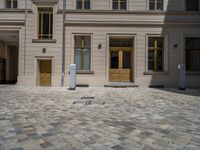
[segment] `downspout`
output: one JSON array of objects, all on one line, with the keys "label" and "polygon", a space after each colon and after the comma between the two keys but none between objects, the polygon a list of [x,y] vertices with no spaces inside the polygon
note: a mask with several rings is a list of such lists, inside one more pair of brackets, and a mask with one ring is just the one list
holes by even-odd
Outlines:
[{"label": "downspout", "polygon": [[23,70],[24,74],[25,77],[26,74],[26,67],[25,69],[26,65],[26,39],[27,25],[27,0],[25,0],[25,25],[24,38],[24,72]]},{"label": "downspout", "polygon": [[66,12],[66,0],[63,0],[63,30],[62,45],[62,68],[61,81],[61,85],[63,88],[64,84],[65,70],[65,36],[66,38],[65,31],[65,26]]}]

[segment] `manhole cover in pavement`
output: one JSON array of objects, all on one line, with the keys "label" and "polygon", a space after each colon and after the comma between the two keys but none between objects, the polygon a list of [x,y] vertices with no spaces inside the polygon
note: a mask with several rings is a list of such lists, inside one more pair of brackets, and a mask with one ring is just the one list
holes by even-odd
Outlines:
[{"label": "manhole cover in pavement", "polygon": [[95,97],[81,97],[81,100],[77,101],[74,101],[73,104],[75,105],[76,104],[89,105],[105,105],[105,102],[100,102],[94,101]]}]

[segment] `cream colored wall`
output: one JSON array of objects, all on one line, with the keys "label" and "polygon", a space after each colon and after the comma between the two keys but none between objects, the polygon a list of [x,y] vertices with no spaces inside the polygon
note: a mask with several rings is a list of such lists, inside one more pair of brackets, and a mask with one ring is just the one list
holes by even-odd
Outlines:
[{"label": "cream colored wall", "polygon": [[[131,10],[142,11],[146,11],[147,9],[148,4],[148,0],[128,0],[128,5],[129,3],[128,9]],[[93,0],[91,1],[92,5],[91,8],[94,10],[112,10],[112,5],[111,0]],[[174,11],[183,11],[185,6],[184,1],[185,0],[173,0],[171,3],[171,0],[165,0],[165,7],[167,7],[167,5],[169,9],[167,10]],[[75,9],[76,5],[76,0],[67,0],[67,6],[66,4],[67,9]],[[26,0],[18,0],[18,8],[23,9],[25,8],[25,2]],[[58,8],[61,9],[63,8],[63,0],[58,0]],[[28,3],[28,9],[32,9],[33,5],[31,0],[27,0]],[[4,8],[5,4],[5,0],[0,0],[0,8]],[[168,4],[169,2],[169,5]]]},{"label": "cream colored wall", "polygon": [[[148,6],[148,1],[150,0],[128,0],[128,10],[135,11],[146,11]],[[91,0],[91,9],[94,10],[112,10],[112,0]],[[165,8],[169,8],[166,10],[173,11],[183,11],[185,7],[184,0],[165,0]],[[75,9],[76,7],[76,0],[67,0],[67,6],[66,4],[67,9]],[[58,8],[61,9],[63,8],[63,2],[64,1],[60,0],[59,1],[58,5],[59,4]]]},{"label": "cream colored wall", "polygon": [[[121,27],[65,27],[68,29],[67,36],[69,38],[76,33],[92,33],[93,42],[92,49],[92,70],[96,73],[93,75],[77,75],[77,80],[79,84],[88,84],[98,86],[102,86],[108,83],[108,64],[109,60],[108,51],[108,43],[107,41],[108,33],[117,35],[121,34],[126,35],[135,35],[136,39],[135,40],[136,47],[135,51],[136,59],[136,71],[134,75],[135,80],[135,84],[142,86],[157,85],[164,85],[168,87],[178,87],[178,64],[183,62],[184,46],[184,40],[183,36],[188,33],[192,34],[196,34],[200,35],[200,29],[196,29],[192,28],[188,29],[184,28],[180,29],[176,28],[167,29],[159,28],[153,28],[147,27],[143,28],[125,27],[127,28]],[[166,47],[168,47],[164,50],[168,52],[166,65],[168,66],[166,71],[166,75],[144,75],[144,73],[147,69],[146,60],[147,51],[146,50],[146,36],[149,35],[161,35],[159,34],[165,35],[167,39]],[[186,80],[191,83],[187,85],[189,85],[198,86],[200,85],[200,78],[197,77],[193,79],[189,75]],[[67,54],[73,54],[73,46],[70,41],[66,42],[67,48]],[[73,55],[66,55],[66,66],[69,66],[70,63],[73,63]],[[97,48],[98,44],[102,44],[102,49]],[[178,44],[178,48],[174,48],[174,44]],[[68,81],[68,75],[66,79]],[[69,71],[67,69],[66,73]]]},{"label": "cream colored wall", "polygon": [[[56,43],[33,43],[32,40],[34,39],[38,39],[37,34],[38,33],[37,29],[37,14],[38,14],[36,5],[34,5],[33,8],[33,13],[29,13],[27,19],[27,24],[26,45],[26,57],[25,62],[26,60],[25,67],[25,78],[24,75],[24,63],[23,49],[22,52],[21,66],[22,68],[21,75],[19,78],[21,84],[26,85],[30,85],[34,86],[36,85],[37,71],[37,59],[44,58],[53,58],[53,86],[60,86],[61,65],[61,60],[62,40],[62,14],[57,14],[57,7],[55,4],[54,9],[54,18],[53,25],[54,23],[53,35],[53,39],[56,39]],[[42,48],[46,48],[46,53],[42,53]],[[22,41],[23,43],[24,35],[24,31],[23,29],[22,37]]]},{"label": "cream colored wall", "polygon": [[[187,12],[166,14],[161,12],[156,14],[152,13],[146,13],[147,7],[148,5],[146,0],[129,0],[129,5],[128,9],[132,11],[125,13],[111,13],[104,11],[107,10],[112,10],[111,1],[107,0],[92,0],[92,10],[103,10],[98,13],[94,12],[90,13],[67,13],[66,22],[66,69],[65,85],[68,84],[69,77],[68,73],[69,69],[69,64],[73,62],[73,34],[78,33],[88,33],[92,35],[93,42],[92,45],[92,69],[96,73],[93,75],[78,75],[77,80],[79,84],[89,84],[92,86],[102,86],[108,83],[108,64],[109,60],[108,49],[108,34],[130,34],[135,36],[135,43],[136,47],[135,50],[136,60],[135,64],[136,68],[134,76],[135,80],[135,83],[141,86],[147,86],[150,84],[164,84],[168,86],[177,86],[178,76],[177,65],[183,62],[184,46],[184,34],[196,34],[200,35],[199,29],[192,24],[185,26],[183,24],[199,21],[199,13],[185,13]],[[57,12],[57,10],[62,9],[62,0],[59,0],[58,5],[54,5],[54,31],[53,38],[56,39],[56,43],[33,43],[32,40],[37,38],[37,6],[28,0],[28,8],[32,10],[33,12],[28,13],[27,22],[26,47],[25,44],[25,29],[24,25],[12,25],[6,26],[6,29],[16,29],[20,31],[19,50],[19,70],[18,85],[36,86],[37,76],[37,59],[44,58],[51,58],[53,62],[53,73],[52,82],[53,86],[60,86],[62,51],[62,14]],[[169,74],[165,75],[144,75],[144,71],[146,70],[146,38],[147,34],[163,34],[167,35],[168,41],[168,60],[167,65]],[[23,22],[25,17],[24,12],[9,13],[9,12],[0,13],[0,21],[6,19],[19,22],[19,20]],[[184,0],[168,0],[169,4],[164,5],[170,11],[184,11]],[[200,86],[199,76],[187,76],[188,86]],[[179,22],[183,21],[182,27],[169,27],[163,30],[162,26],[166,21]],[[67,9],[75,9],[76,5],[75,0],[67,0]],[[25,0],[19,0],[19,9],[25,9]],[[142,24],[152,24],[148,26],[133,25],[137,23]],[[111,26],[118,23],[124,27],[117,27]],[[3,8],[3,0],[0,0],[0,8]],[[47,52],[42,54],[42,48],[46,48]],[[178,43],[178,48],[174,49],[173,45]],[[97,48],[98,44],[102,44],[102,49]],[[0,29],[5,29],[5,26],[0,25]],[[93,23],[93,25],[83,25],[83,24]],[[70,25],[67,23],[75,23],[74,25]],[[135,10],[139,13],[134,13]],[[101,25],[98,23],[104,23]]]}]

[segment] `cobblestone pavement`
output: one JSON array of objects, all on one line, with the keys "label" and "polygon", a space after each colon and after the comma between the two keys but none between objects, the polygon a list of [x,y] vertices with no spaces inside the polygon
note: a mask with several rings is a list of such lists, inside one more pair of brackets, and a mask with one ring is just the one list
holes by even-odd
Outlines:
[{"label": "cobblestone pavement", "polygon": [[173,89],[162,89],[136,88],[119,89],[109,88],[78,88],[77,91],[68,91],[63,88],[29,88],[10,86],[0,86],[0,149],[5,150],[9,149],[14,150],[36,150],[40,149],[55,150],[129,150],[180,150],[200,150],[200,90],[194,90],[180,91]]}]

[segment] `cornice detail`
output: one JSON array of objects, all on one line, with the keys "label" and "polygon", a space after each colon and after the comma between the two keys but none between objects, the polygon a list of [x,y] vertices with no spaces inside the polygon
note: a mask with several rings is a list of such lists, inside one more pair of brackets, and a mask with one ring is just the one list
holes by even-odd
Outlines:
[{"label": "cornice detail", "polygon": [[170,22],[162,21],[125,21],[121,22],[115,21],[110,22],[106,21],[86,21],[72,20],[68,20],[66,21],[65,22],[65,26],[85,26],[102,27],[168,27],[181,28],[179,27],[185,28],[198,27],[200,26],[200,22],[191,22],[169,21]]},{"label": "cornice detail", "polygon": [[58,3],[58,0],[32,0],[33,3],[37,5],[53,5]]},{"label": "cornice detail", "polygon": [[22,20],[6,19],[0,19],[0,25],[25,25],[25,20],[22,19]]}]

